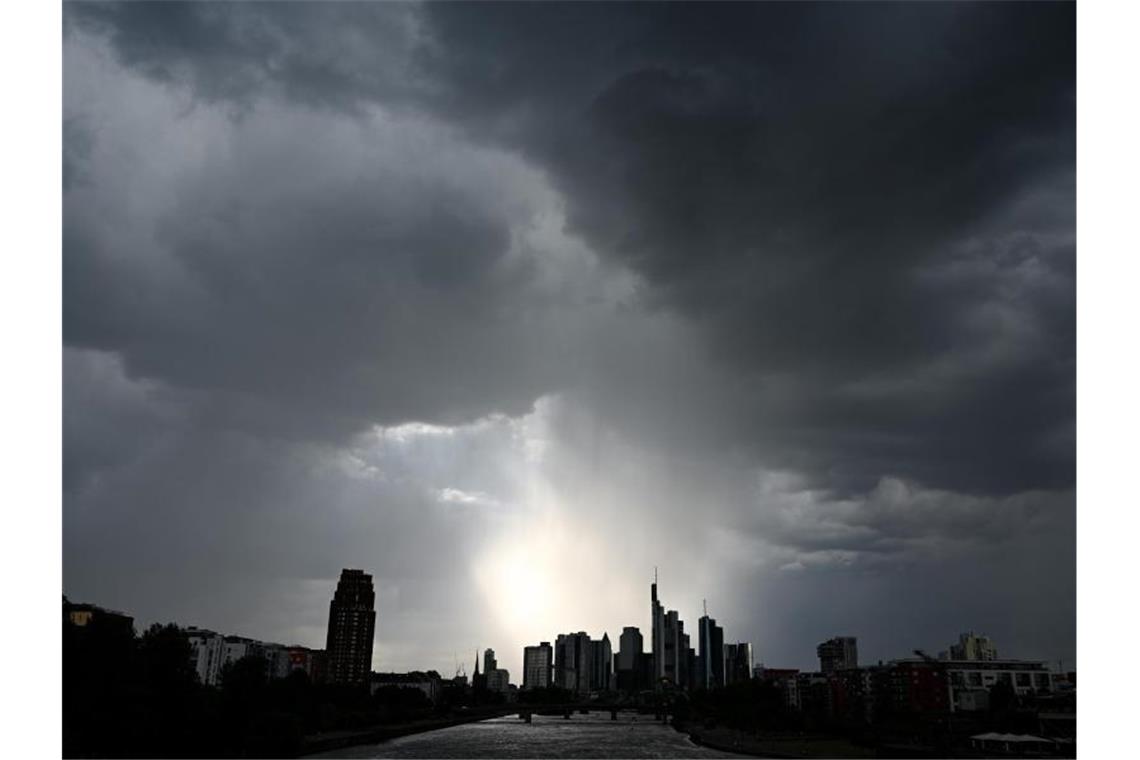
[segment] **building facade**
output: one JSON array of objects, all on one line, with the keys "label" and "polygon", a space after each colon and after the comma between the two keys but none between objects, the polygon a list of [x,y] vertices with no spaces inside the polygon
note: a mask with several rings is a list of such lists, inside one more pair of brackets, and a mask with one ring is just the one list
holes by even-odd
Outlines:
[{"label": "building facade", "polygon": [[328,659],[328,680],[333,683],[367,683],[370,672],[375,624],[374,595],[372,576],[360,570],[344,569],[341,574],[335,593],[330,605],[326,650]]}]

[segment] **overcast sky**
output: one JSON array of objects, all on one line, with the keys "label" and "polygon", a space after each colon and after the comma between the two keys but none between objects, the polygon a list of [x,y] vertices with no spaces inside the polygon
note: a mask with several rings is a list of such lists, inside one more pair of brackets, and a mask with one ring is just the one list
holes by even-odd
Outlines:
[{"label": "overcast sky", "polygon": [[649,582],[657,565],[662,599],[694,628],[704,598],[730,641],[751,640],[757,660],[775,667],[814,667],[816,643],[835,635],[857,635],[863,663],[943,649],[966,629],[991,634],[1002,655],[1075,663],[1075,8],[1070,4],[495,5],[67,3],[64,13],[63,341],[64,347],[64,593],[133,614],[139,625],[165,620],[286,643],[323,647],[330,596],[343,566],[372,572],[377,590],[376,670],[471,667],[475,648],[493,647],[519,682],[523,646],[577,629],[616,639],[625,624],[649,629]]}]

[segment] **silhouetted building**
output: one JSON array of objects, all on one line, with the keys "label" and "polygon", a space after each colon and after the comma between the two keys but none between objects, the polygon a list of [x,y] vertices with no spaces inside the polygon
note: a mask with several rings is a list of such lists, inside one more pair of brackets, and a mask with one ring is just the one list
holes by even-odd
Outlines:
[{"label": "silhouetted building", "polygon": [[698,622],[699,627],[698,632],[699,656],[701,675],[698,686],[702,688],[710,689],[723,686],[725,682],[724,646],[723,641],[723,629],[717,625],[715,620],[706,614]]},{"label": "silhouetted building", "polygon": [[753,656],[751,644],[746,642],[724,645],[724,672],[726,685],[750,681],[752,675]]},{"label": "silhouetted building", "polygon": [[484,675],[487,690],[504,694],[509,693],[509,671],[499,668],[495,668],[487,671]]},{"label": "silhouetted building", "polygon": [[655,689],[666,676],[665,617],[664,609],[659,601],[657,591],[657,575],[655,570],[654,581],[651,586],[651,649],[653,676],[652,683]]},{"label": "silhouetted building", "polygon": [[476,649],[474,671],[471,681],[473,695],[476,702],[478,702],[481,694],[486,690],[486,677],[480,671],[478,652]]},{"label": "silhouetted building", "polygon": [[643,637],[638,628],[627,626],[623,630],[619,638],[619,650],[617,654],[617,671],[633,671],[637,669],[638,656],[643,653]]},{"label": "silhouetted building", "polygon": [[524,660],[523,689],[549,688],[552,684],[552,674],[554,658],[553,649],[549,642],[542,642],[536,646],[528,646],[524,648]]},{"label": "silhouetted building", "polygon": [[326,648],[328,659],[328,680],[334,683],[366,683],[370,673],[375,622],[374,595],[372,576],[360,570],[344,569],[341,575],[330,608]]},{"label": "silhouetted building", "polygon": [[442,691],[442,681],[438,673],[434,671],[423,672],[416,671],[408,673],[372,673],[369,681],[370,693],[374,695],[383,688],[413,689],[421,691],[430,702],[435,703],[439,701]]},{"label": "silhouetted building", "polygon": [[662,677],[666,683],[678,686],[682,684],[685,679],[684,674],[686,665],[682,641],[683,631],[683,624],[677,611],[669,610],[664,616],[662,662]]},{"label": "silhouetted building", "polygon": [[787,669],[769,668],[759,664],[754,667],[753,675],[755,679],[771,684],[779,688],[783,698],[783,705],[789,709],[800,710],[800,705],[797,684],[799,673],[798,669]]},{"label": "silhouetted building", "polygon": [[113,628],[117,629],[121,635],[134,636],[133,617],[120,612],[85,603],[70,603],[65,596],[63,602],[64,619],[71,624],[80,627],[85,627],[94,623],[105,629]]},{"label": "silhouetted building", "polygon": [[555,685],[576,693],[588,694],[591,689],[592,659],[593,649],[589,635],[585,632],[558,635],[555,644]]},{"label": "silhouetted building", "polygon": [[643,638],[638,628],[634,627],[624,627],[619,640],[619,650],[614,659],[615,663],[615,689],[627,693],[634,693],[646,687],[648,683],[645,679],[642,670],[642,663],[646,658],[643,648]]},{"label": "silhouetted building", "polygon": [[817,648],[821,672],[828,673],[838,670],[857,668],[857,649],[855,637],[836,637],[820,644]]},{"label": "silhouetted building", "polygon": [[323,683],[327,666],[324,650],[315,650],[304,647],[295,646],[288,648],[288,653],[291,672],[299,670],[305,672],[313,683]]},{"label": "silhouetted building", "polygon": [[608,633],[604,633],[602,639],[591,641],[591,660],[590,691],[606,691],[612,689],[612,666],[613,658],[611,642],[608,637]]},{"label": "silhouetted building", "polygon": [[483,672],[487,673],[498,668],[494,650],[489,648],[484,651],[483,664]]}]

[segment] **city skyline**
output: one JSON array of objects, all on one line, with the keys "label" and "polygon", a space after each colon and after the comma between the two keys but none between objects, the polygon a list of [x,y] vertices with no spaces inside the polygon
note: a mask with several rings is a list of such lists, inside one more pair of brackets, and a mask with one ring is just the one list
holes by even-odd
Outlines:
[{"label": "city skyline", "polygon": [[[690,651],[697,657],[690,672],[695,678],[686,688],[716,688],[731,683],[730,652],[737,647],[748,647],[748,667],[740,672],[752,673],[754,668],[785,669],[789,667],[805,672],[829,673],[834,670],[860,667],[873,662],[876,658],[865,658],[862,663],[855,652],[857,636],[835,636],[819,643],[801,642],[805,651],[815,651],[814,666],[801,662],[764,662],[763,658],[755,657],[756,642],[745,638],[725,641],[723,627],[708,615],[707,600],[702,600],[702,615],[697,624],[700,637],[691,641]],[[905,652],[877,658],[880,663],[905,658],[927,649],[937,652],[939,659],[984,661],[1002,659],[1041,663],[1057,672],[1075,671],[1077,662],[1018,656],[999,658],[992,638],[971,629],[958,633],[958,643],[949,642],[944,650],[933,646],[915,645]],[[474,669],[469,673],[464,661],[456,655],[453,669],[422,664],[371,662],[370,673],[415,672],[434,671],[444,678],[463,674],[466,678],[479,673],[481,664],[483,677],[496,668],[499,657],[494,647],[476,648]],[[523,689],[525,679],[533,672],[527,663],[531,651],[546,648],[546,666],[549,670],[548,685],[560,685],[561,676],[556,661],[557,641],[566,637],[585,636],[588,643],[596,645],[609,640],[609,629],[603,629],[596,640],[591,631],[551,635],[550,640],[526,644],[519,658],[519,670],[504,668],[503,673],[518,672],[518,678],[510,684]],[[243,632],[218,632],[183,621],[149,621],[153,624],[173,624],[186,628],[192,640],[203,636],[244,642],[289,650],[298,649],[325,655],[331,648],[320,649],[305,642],[245,636]],[[652,630],[653,616],[651,611],[649,629],[644,631],[640,625],[625,625],[613,640],[620,643],[627,639],[634,647],[634,653],[648,658],[655,664]],[[345,589],[346,577],[355,586],[362,577],[371,589],[371,575],[355,569],[343,569],[334,587],[325,634],[326,643],[333,638],[337,604]],[[642,666],[640,661],[622,659],[631,652],[620,646],[611,649],[607,661],[616,680],[619,669],[636,670]],[[198,667],[202,683],[217,684],[224,661],[234,661],[235,655],[226,654],[213,664],[210,673]],[[337,665],[330,663],[319,666],[331,682],[339,679]],[[706,646],[713,652],[721,652],[719,671],[705,659]],[[651,601],[656,603],[657,569],[651,587]],[[598,665],[589,654],[587,668],[592,669]],[[377,614],[372,608],[369,624],[374,624]],[[671,610],[682,623],[685,617]],[[590,681],[594,676],[588,673],[582,677]],[[377,644],[374,634],[370,652]],[[123,615],[119,611],[107,610],[116,615]]]},{"label": "city skyline", "polygon": [[325,639],[330,587],[340,567],[366,568],[375,581],[375,666],[449,670],[490,646],[517,681],[524,647],[578,630],[616,642],[624,625],[651,636],[643,584],[654,566],[695,650],[703,599],[729,642],[752,642],[754,659],[782,667],[810,667],[820,641],[854,635],[867,662],[946,645],[975,629],[1022,658],[1076,664],[1075,9],[1068,3],[833,4],[430,4],[68,3],[63,4],[62,497],[63,590],[71,597],[130,611],[141,622],[172,621],[319,648]]}]

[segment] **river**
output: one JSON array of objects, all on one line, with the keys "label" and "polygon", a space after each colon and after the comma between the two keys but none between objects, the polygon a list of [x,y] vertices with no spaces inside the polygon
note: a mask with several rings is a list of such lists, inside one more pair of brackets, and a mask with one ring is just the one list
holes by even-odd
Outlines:
[{"label": "river", "polygon": [[617,721],[612,721],[608,711],[584,714],[575,713],[570,717],[533,715],[533,723],[527,724],[516,716],[491,719],[403,737],[380,743],[345,748],[312,756],[334,758],[693,758],[737,758],[741,756],[717,751],[694,744],[686,735],[652,720],[652,716],[641,715],[631,712],[619,712]]}]

